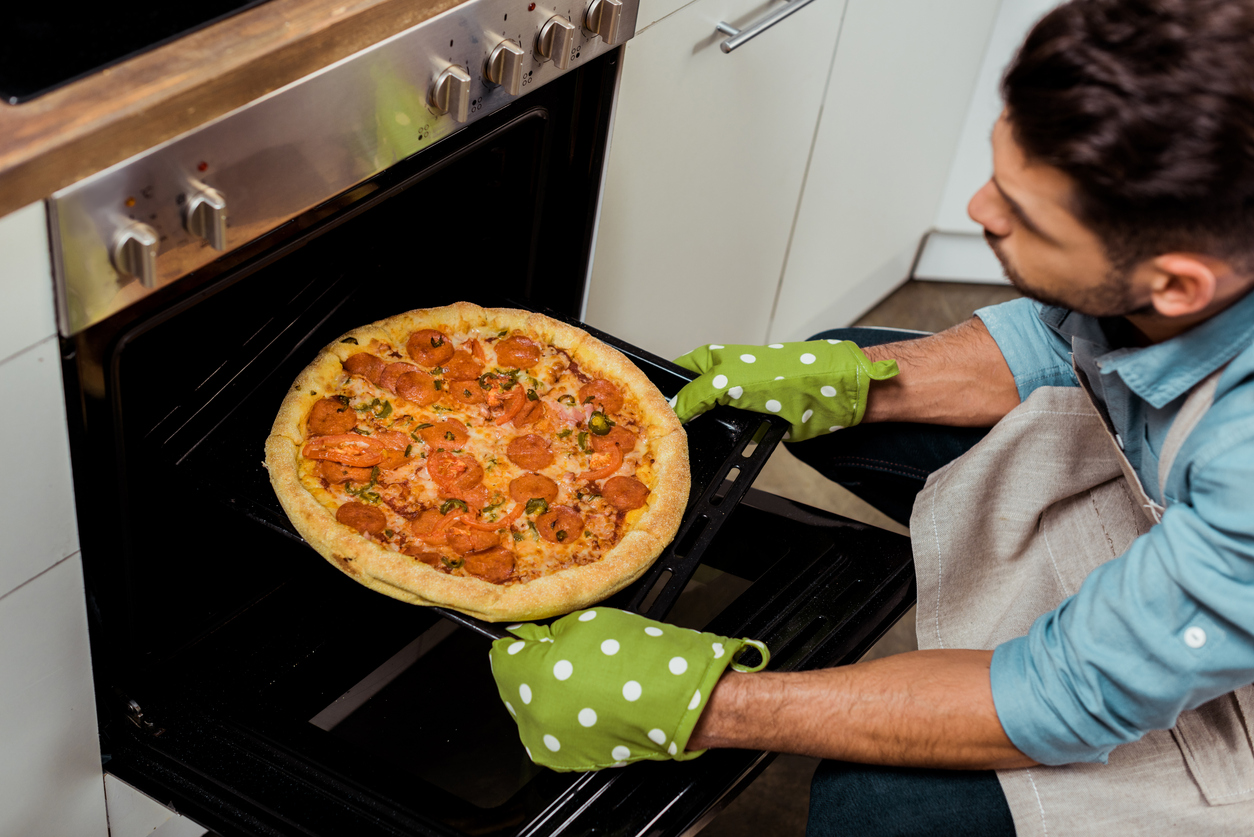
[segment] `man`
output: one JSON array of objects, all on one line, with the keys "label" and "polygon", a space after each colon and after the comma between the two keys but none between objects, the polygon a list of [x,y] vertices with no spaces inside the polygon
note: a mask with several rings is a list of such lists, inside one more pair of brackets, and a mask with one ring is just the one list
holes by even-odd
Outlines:
[{"label": "man", "polygon": [[[1013,283],[1032,299],[980,311],[972,321],[931,337],[865,348],[868,361],[897,360],[897,377],[859,358],[829,373],[863,401],[852,413],[864,426],[792,444],[794,453],[840,481],[859,485],[848,451],[891,458],[883,421],[995,430],[928,484],[931,520],[919,495],[912,522],[920,591],[920,651],[825,671],[722,675],[681,750],[736,747],[824,756],[812,797],[811,833],[1056,834],[1152,828],[1223,833],[1241,821],[1254,830],[1254,752],[1250,746],[1254,673],[1254,331],[1254,44],[1254,3],[1249,0],[1076,0],[1048,14],[1033,30],[1002,83],[1006,108],[993,133],[994,173],[969,206]],[[787,374],[724,392],[731,361],[708,349],[691,364],[704,373],[678,401],[681,415],[720,402],[781,412],[781,399],[757,394],[789,390]],[[927,475],[981,436],[968,430],[929,462],[913,458],[869,500],[909,501]],[[1022,503],[1093,465],[1108,471],[1041,501],[1039,510],[1018,514]],[[1076,575],[1070,554],[1085,550],[1084,538],[1110,549]],[[1057,582],[1058,596],[1025,616],[1017,612],[1045,600],[1023,578]],[[1094,532],[1055,554],[1049,527],[1065,519],[1061,534]],[[981,579],[955,591],[960,610],[948,611],[954,560],[960,577]],[[1065,440],[1028,464],[1022,456],[1043,438]],[[804,439],[815,408],[788,417]],[[1022,536],[1012,549],[992,542],[1017,525]],[[985,494],[971,507],[945,483]],[[960,519],[957,541],[935,510]],[[1023,567],[1027,554],[1041,556],[1035,569]],[[946,553],[944,537],[965,547]]]}]

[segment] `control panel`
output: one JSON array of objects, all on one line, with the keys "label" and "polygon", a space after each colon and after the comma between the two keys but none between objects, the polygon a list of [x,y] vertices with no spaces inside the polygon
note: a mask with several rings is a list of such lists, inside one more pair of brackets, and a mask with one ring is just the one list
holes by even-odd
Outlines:
[{"label": "control panel", "polygon": [[67,337],[271,230],[295,216],[424,149],[634,36],[638,0],[468,0],[452,9],[204,125],[56,193],[49,201],[61,333]]}]

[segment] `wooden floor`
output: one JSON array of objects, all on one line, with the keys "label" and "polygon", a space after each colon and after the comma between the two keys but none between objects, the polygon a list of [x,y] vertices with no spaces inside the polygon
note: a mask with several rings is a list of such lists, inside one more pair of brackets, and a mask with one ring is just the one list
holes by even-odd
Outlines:
[{"label": "wooden floor", "polygon": [[[728,806],[702,833],[703,837],[797,837],[805,834],[810,780],[819,760],[798,756],[779,756],[750,787]],[[855,325],[894,327],[936,332],[968,319],[976,309],[1018,298],[1019,294],[1009,285],[997,285],[909,281],[859,320]],[[778,449],[755,482],[755,487],[906,535],[909,531],[792,456],[782,447]],[[862,659],[872,659],[917,649],[913,608]]]}]

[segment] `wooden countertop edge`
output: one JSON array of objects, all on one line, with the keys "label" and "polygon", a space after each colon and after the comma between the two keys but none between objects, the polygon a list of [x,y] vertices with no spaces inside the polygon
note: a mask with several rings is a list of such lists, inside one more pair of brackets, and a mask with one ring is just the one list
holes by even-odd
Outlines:
[{"label": "wooden countertop edge", "polygon": [[0,218],[51,193],[213,119],[285,85],[458,5],[461,0],[272,0],[171,43],[94,74],[25,104],[0,106]]}]

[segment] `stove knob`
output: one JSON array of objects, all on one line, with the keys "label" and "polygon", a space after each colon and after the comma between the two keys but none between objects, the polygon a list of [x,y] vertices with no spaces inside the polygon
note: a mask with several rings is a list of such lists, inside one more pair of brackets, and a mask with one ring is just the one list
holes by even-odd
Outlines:
[{"label": "stove knob", "polygon": [[226,249],[227,235],[227,223],[226,203],[222,194],[216,190],[200,183],[192,191],[188,199],[184,219],[185,228],[189,233],[204,238],[214,250],[222,251]]},{"label": "stove knob", "polygon": [[619,32],[622,7],[622,0],[592,0],[585,15],[584,26],[589,34],[601,37],[607,45],[612,46],[617,45]]},{"label": "stove knob", "polygon": [[458,65],[451,65],[438,75],[430,90],[429,101],[432,108],[439,114],[449,113],[458,124],[468,121],[471,87],[471,77],[465,69]]},{"label": "stove knob", "polygon": [[518,95],[521,89],[522,71],[526,53],[519,45],[510,40],[504,40],[493,49],[486,63],[485,72],[486,80],[493,85],[500,86],[511,96]]},{"label": "stove knob", "polygon": [[157,285],[157,258],[159,238],[155,230],[146,224],[132,220],[115,233],[111,255],[113,264],[119,273],[138,279],[143,287],[153,290]]},{"label": "stove knob", "polygon": [[571,49],[573,45],[576,32],[575,26],[564,17],[554,16],[544,24],[538,36],[535,53],[538,59],[542,62],[552,59],[556,68],[564,71],[569,67]]}]

